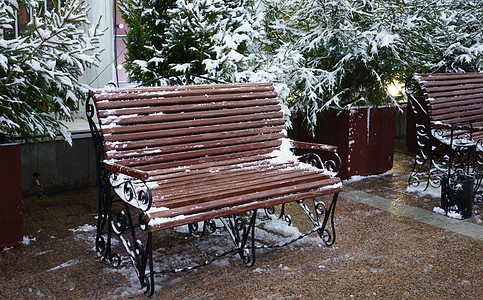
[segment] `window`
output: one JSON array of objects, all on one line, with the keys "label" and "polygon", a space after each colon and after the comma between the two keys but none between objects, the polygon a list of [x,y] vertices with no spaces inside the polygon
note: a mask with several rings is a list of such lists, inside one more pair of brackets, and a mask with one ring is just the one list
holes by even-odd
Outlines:
[{"label": "window", "polygon": [[[13,29],[5,31],[5,38],[8,39],[16,38],[20,36],[25,33],[27,29],[27,25],[31,18],[32,13],[34,13],[32,8],[27,8],[21,3],[19,3],[19,8],[15,16],[15,23]],[[38,14],[43,15],[45,11],[50,11],[55,8],[59,9],[64,2],[64,0],[44,0],[39,2],[40,4],[37,11]]]},{"label": "window", "polygon": [[115,11],[115,15],[113,19],[115,20],[114,29],[114,50],[113,56],[116,58],[115,65],[117,64],[117,70],[115,70],[115,81],[121,85],[129,82],[128,73],[124,67],[125,57],[127,50],[125,42],[126,36],[129,31],[129,27],[123,19],[118,6],[116,4]]}]

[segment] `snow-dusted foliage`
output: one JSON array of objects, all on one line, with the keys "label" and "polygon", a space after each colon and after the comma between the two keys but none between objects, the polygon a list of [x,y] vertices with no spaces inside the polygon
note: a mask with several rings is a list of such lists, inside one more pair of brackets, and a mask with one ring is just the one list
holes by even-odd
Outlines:
[{"label": "snow-dusted foliage", "polygon": [[170,74],[179,74],[190,73],[212,77],[223,80],[233,81],[236,73],[247,68],[249,44],[257,33],[248,21],[250,17],[246,8],[249,4],[243,0],[228,1],[220,0],[202,0],[152,1],[131,0],[120,3],[121,10],[126,21],[131,28],[127,38],[128,53],[126,67],[130,73],[131,80],[144,82]]},{"label": "snow-dusted foliage", "polygon": [[14,16],[19,8],[18,1],[10,0],[0,2],[0,27],[2,31],[0,37],[0,133],[15,137],[20,137],[27,141],[36,141],[38,137],[54,140],[59,132],[67,142],[71,143],[70,134],[66,131],[62,121],[71,119],[80,102],[84,100],[87,87],[78,82],[79,78],[87,67],[97,62],[98,53],[96,46],[99,34],[97,27],[91,25],[86,16],[88,8],[84,0],[67,0],[60,9],[40,13],[36,11],[40,4],[33,0],[21,2],[32,11],[30,21],[27,26],[27,31],[17,38],[7,36],[6,31],[12,31],[15,25]]},{"label": "snow-dusted foliage", "polygon": [[445,72],[481,70],[483,7],[481,1],[433,0],[429,1],[411,0],[332,0],[300,1],[292,0],[288,6],[292,8],[291,17],[284,22],[294,37],[294,48],[302,54],[305,59],[304,65],[295,76],[296,88],[292,90],[294,97],[292,108],[306,116],[308,125],[315,124],[318,113],[330,106],[342,108],[365,105],[396,104],[386,87],[395,80],[405,81],[416,72]]},{"label": "snow-dusted foliage", "polygon": [[[153,42],[143,44],[142,54],[128,63],[137,65],[136,69],[131,68],[131,79],[140,80],[146,74],[153,78],[171,73],[191,72],[228,81],[268,81],[274,84],[282,99],[292,111],[305,116],[308,126],[312,127],[316,124],[317,115],[329,107],[347,109],[356,106],[398,105],[386,88],[395,80],[405,81],[416,72],[437,72],[473,71],[482,70],[482,34],[483,6],[481,1],[451,0],[322,0],[307,1],[293,0],[179,0],[170,2],[158,0],[129,0],[140,9],[137,15],[150,14],[156,24],[163,24],[163,31],[152,31],[151,36],[165,39],[155,47]],[[156,15],[148,10],[153,3],[170,3],[164,10],[158,10]]]}]

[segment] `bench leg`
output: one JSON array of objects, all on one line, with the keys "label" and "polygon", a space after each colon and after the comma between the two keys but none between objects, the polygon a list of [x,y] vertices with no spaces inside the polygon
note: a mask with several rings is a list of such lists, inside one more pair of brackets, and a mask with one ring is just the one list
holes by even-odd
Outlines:
[{"label": "bench leg", "polygon": [[317,201],[314,197],[311,202],[311,208],[306,204],[306,200],[301,200],[297,202],[312,223],[319,236],[327,246],[331,246],[335,242],[336,236],[335,226],[334,221],[334,217],[336,205],[338,197],[338,193],[334,193],[332,201],[328,207],[325,203],[321,201]]},{"label": "bench leg", "polygon": [[[127,203],[122,202],[124,207],[117,215],[115,220],[112,218],[110,225],[111,230],[108,235],[108,244],[114,233],[121,241],[134,267],[143,290],[145,294],[152,295],[154,292],[154,276],[152,254],[152,233],[148,231],[145,238],[146,242],[144,247],[142,242],[138,237],[139,233],[144,236],[146,234],[141,234],[146,228],[142,217],[139,217],[139,224],[134,222],[131,214],[130,207]],[[118,254],[114,255],[111,252],[110,257],[111,262],[116,268],[120,263],[120,257]]]},{"label": "bench leg", "polygon": [[[251,267],[255,262],[255,222],[257,214],[257,210],[254,210],[248,224],[241,217],[233,215],[227,218],[222,218],[221,220],[227,229],[238,253],[246,266]],[[251,239],[249,247],[247,244],[250,234],[251,235]]]},{"label": "bench leg", "polygon": [[111,239],[110,241],[111,233],[110,231],[111,215],[112,198],[111,191],[109,185],[103,184],[101,182],[98,192],[99,201],[98,205],[97,228],[95,245],[97,253],[104,259],[106,258],[111,259]]}]

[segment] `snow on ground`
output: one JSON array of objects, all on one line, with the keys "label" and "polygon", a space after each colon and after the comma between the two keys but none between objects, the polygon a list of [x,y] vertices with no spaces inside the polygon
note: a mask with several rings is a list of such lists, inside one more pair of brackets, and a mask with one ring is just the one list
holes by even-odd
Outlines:
[{"label": "snow on ground", "polygon": [[[154,269],[158,272],[162,269],[168,269],[181,268],[195,265],[210,259],[216,254],[220,254],[233,248],[233,244],[222,222],[218,218],[215,222],[218,229],[206,237],[197,238],[190,236],[187,225],[163,231],[162,238],[187,240],[185,243],[171,243],[165,247],[163,245],[153,248]],[[267,245],[282,244],[298,237],[301,233],[298,228],[289,225],[275,215],[267,215],[262,210],[257,213],[256,227],[256,245]],[[104,272],[106,276],[113,273],[118,273],[127,279],[128,283],[113,291],[110,295],[123,298],[143,295],[137,275],[131,262],[124,249],[118,249],[121,256],[122,262],[118,268],[114,268],[109,264],[105,262]],[[74,229],[70,229],[76,239],[82,240],[88,245],[92,245],[91,249],[95,251],[94,247],[96,228],[87,224]],[[159,291],[162,286],[173,285],[183,278],[179,276],[157,275],[155,279],[155,289]],[[218,266],[227,267],[234,263],[240,263],[239,258],[236,254],[230,254],[212,263]],[[323,242],[315,233],[295,243],[307,245],[322,246]],[[47,271],[58,270],[80,262],[80,261],[73,259]],[[271,271],[257,266],[252,272],[261,273]],[[288,272],[292,270],[287,266],[280,264],[278,269]],[[120,244],[118,240],[114,237],[113,245]],[[196,270],[185,273],[195,272]]]},{"label": "snow on ground", "polygon": [[68,261],[50,269],[46,270],[46,272],[49,272],[57,270],[71,266],[81,262],[81,261],[76,259],[72,259]]},{"label": "snow on ground", "polygon": [[415,196],[422,197],[429,196],[435,198],[440,198],[441,196],[441,187],[437,188],[430,186],[429,185],[427,189],[426,190],[424,185],[419,185],[421,186],[408,186],[405,191],[412,193],[417,195]]},{"label": "snow on ground", "polygon": [[348,183],[357,182],[370,178],[374,178],[386,176],[390,175],[394,175],[392,171],[388,171],[380,174],[371,175],[367,175],[361,176],[363,175],[355,175],[350,177],[352,178],[345,180],[344,179],[344,183]]},{"label": "snow on ground", "polygon": [[439,207],[434,207],[432,211],[438,214],[447,216],[451,218],[462,220],[463,218],[463,216],[458,212],[450,210],[449,209],[447,213],[443,208]]}]

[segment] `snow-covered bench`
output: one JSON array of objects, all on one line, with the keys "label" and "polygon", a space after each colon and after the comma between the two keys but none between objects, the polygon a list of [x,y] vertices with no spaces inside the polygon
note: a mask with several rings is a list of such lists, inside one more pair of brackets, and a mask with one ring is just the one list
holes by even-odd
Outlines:
[{"label": "snow-covered bench", "polygon": [[[434,73],[432,74],[415,74],[414,78],[407,86],[407,93],[410,106],[414,115],[416,124],[417,152],[413,170],[410,176],[409,182],[414,185],[419,184],[422,174],[427,180],[426,188],[431,184],[438,187],[441,183],[440,174],[447,173],[453,154],[458,154],[465,159],[471,154],[473,172],[478,179],[476,189],[480,186],[483,169],[482,165],[483,143],[483,73]],[[446,157],[442,160],[437,160],[436,157]]]},{"label": "snow-covered bench", "polygon": [[[255,262],[255,218],[258,208],[273,211],[274,206],[281,205],[281,216],[285,210],[284,203],[297,202],[313,222],[312,232],[316,231],[328,246],[336,240],[333,219],[338,194],[342,189],[341,180],[335,176],[341,162],[333,146],[291,141],[287,139],[282,109],[273,87],[269,84],[247,84],[226,84],[90,90],[87,111],[98,155],[99,195],[99,209],[96,248],[99,253],[114,264],[118,264],[120,258],[112,252],[112,236],[116,235],[121,239],[133,263],[145,293],[154,293],[154,275],[162,272],[153,268],[152,249],[153,232],[187,224],[193,234],[213,229],[213,218],[222,218],[240,256],[248,266]],[[329,205],[323,203],[318,196],[334,194]],[[119,203],[114,203],[119,197],[123,205],[115,212]],[[294,156],[294,148],[301,151],[299,156]],[[139,235],[145,236],[142,243]]]}]

